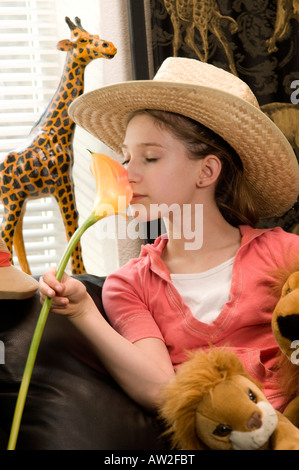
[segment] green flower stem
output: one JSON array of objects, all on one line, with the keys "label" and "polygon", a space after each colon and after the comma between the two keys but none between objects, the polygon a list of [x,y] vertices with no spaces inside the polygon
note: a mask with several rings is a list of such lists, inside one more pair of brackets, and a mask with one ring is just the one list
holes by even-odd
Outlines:
[{"label": "green flower stem", "polygon": [[[11,429],[7,450],[14,450],[16,445],[21,421],[27,395],[28,390],[35,361],[42,335],[53,299],[48,297],[47,296],[41,309],[30,347],[17,400],[13,419]],[[60,281],[65,270],[70,257],[74,249],[84,232],[100,218],[93,213],[92,213],[79,228],[75,232],[69,242],[58,266],[56,274],[57,281]]]}]

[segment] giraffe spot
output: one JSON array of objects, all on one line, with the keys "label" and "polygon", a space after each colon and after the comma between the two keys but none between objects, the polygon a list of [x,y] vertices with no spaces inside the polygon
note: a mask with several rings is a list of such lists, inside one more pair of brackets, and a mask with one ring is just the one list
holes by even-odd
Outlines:
[{"label": "giraffe spot", "polygon": [[16,160],[16,159],[15,155],[11,154],[10,154],[7,159],[8,162],[11,163],[15,162]]},{"label": "giraffe spot", "polygon": [[27,161],[24,168],[27,173],[29,171],[33,169],[32,168],[30,161]]},{"label": "giraffe spot", "polygon": [[47,168],[45,166],[41,171],[41,176],[45,177],[49,175],[49,172]]},{"label": "giraffe spot", "polygon": [[7,175],[11,175],[14,168],[14,167],[12,164],[10,165],[6,168],[4,173]]},{"label": "giraffe spot", "polygon": [[3,203],[4,205],[8,205],[9,201],[10,200],[6,197],[4,198],[3,199]]},{"label": "giraffe spot", "polygon": [[38,175],[38,170],[36,169],[34,169],[29,175],[30,178],[36,178]]},{"label": "giraffe spot", "polygon": [[[24,156],[20,156],[22,157],[19,157],[17,161],[17,165],[21,165],[24,164]],[[32,152],[30,151],[25,154],[26,158],[31,158],[32,156]]]},{"label": "giraffe spot", "polygon": [[58,165],[61,166],[64,160],[64,159],[63,155],[59,155],[57,161],[58,161]]},{"label": "giraffe spot", "polygon": [[67,132],[67,130],[63,128],[60,128],[58,131],[58,135],[61,136],[66,134]]},{"label": "giraffe spot", "polygon": [[12,214],[11,213],[8,217],[8,221],[13,222],[15,220],[15,216]]},{"label": "giraffe spot", "polygon": [[3,177],[3,184],[5,185],[9,185],[12,179],[11,177],[4,174]]},{"label": "giraffe spot", "polygon": [[25,189],[30,192],[34,192],[35,190],[35,186],[31,184],[29,184],[25,186]]},{"label": "giraffe spot", "polygon": [[37,143],[38,143],[39,146],[43,146],[44,142],[45,144],[46,139],[44,138],[39,138]]},{"label": "giraffe spot", "polygon": [[54,124],[55,127],[57,128],[61,126],[61,120],[59,117],[56,122]]},{"label": "giraffe spot", "polygon": [[13,189],[20,189],[21,187],[20,183],[16,180],[14,180],[12,185]]},{"label": "giraffe spot", "polygon": [[39,159],[37,158],[36,157],[33,161],[33,166],[36,167],[41,167],[42,165]]},{"label": "giraffe spot", "polygon": [[23,183],[31,182],[30,181],[30,180],[28,176],[26,175],[25,175],[19,180]]},{"label": "giraffe spot", "polygon": [[44,180],[40,179],[36,181],[35,184],[38,188],[42,188],[43,186],[43,181]]},{"label": "giraffe spot", "polygon": [[68,171],[69,167],[69,165],[67,164],[65,164],[61,166],[61,172],[64,173]]}]

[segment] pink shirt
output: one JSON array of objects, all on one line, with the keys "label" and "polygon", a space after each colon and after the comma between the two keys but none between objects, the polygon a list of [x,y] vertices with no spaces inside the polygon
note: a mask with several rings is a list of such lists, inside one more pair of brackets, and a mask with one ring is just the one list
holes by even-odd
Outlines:
[{"label": "pink shirt", "polygon": [[164,341],[167,346],[174,368],[186,360],[186,350],[208,349],[211,344],[221,347],[231,347],[241,359],[248,372],[263,384],[265,394],[271,403],[278,409],[282,409],[287,403],[279,386],[279,379],[274,367],[279,350],[271,329],[271,316],[278,298],[271,287],[277,284],[277,270],[288,267],[298,255],[299,245],[299,236],[285,232],[279,228],[268,230],[252,228],[248,226],[240,226],[242,241],[234,261],[230,294],[230,300],[224,305],[220,314],[211,324],[201,322],[195,318],[171,282],[170,273],[160,256],[168,238],[159,237],[153,245],[149,244],[142,247],[140,257],[129,262],[107,278],[103,290],[103,301],[105,310],[112,325],[118,332],[132,342],[146,338],[158,338]]}]

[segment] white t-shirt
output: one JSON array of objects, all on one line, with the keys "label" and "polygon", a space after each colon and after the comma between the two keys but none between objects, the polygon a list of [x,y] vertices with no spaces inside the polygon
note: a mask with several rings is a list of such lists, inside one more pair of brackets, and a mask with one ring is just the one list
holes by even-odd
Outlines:
[{"label": "white t-shirt", "polygon": [[171,274],[171,278],[174,285],[193,314],[197,319],[205,323],[210,323],[215,320],[220,313],[224,304],[229,300],[230,291],[234,258],[232,258],[211,269],[201,273],[183,274]]}]

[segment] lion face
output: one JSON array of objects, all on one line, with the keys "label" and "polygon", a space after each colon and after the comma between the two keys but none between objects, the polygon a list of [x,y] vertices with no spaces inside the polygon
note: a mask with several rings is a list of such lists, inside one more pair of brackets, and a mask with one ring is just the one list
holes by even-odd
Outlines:
[{"label": "lion face", "polygon": [[277,426],[278,418],[274,409],[266,399],[264,395],[259,388],[245,377],[240,375],[236,375],[230,379],[219,383],[209,393],[205,395],[197,406],[195,424],[197,437],[209,448],[216,450],[251,450],[258,449],[268,442],[269,438]]},{"label": "lion face", "polygon": [[299,340],[299,273],[298,271],[291,274],[288,278],[282,289],[282,294],[280,300],[279,300],[273,313],[272,322],[272,329],[276,340],[282,352],[290,359],[294,349],[292,346],[293,341]]},{"label": "lion face", "polygon": [[174,448],[180,448],[185,450],[228,449],[257,449],[267,447],[269,438],[275,429],[278,421],[277,413],[267,400],[261,389],[260,385],[246,372],[242,363],[235,353],[229,349],[219,348],[213,348],[206,352],[200,350],[195,353],[180,367],[172,381],[164,387],[161,393],[159,413],[166,426],[166,434],[170,436]]}]

